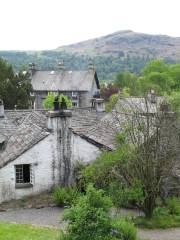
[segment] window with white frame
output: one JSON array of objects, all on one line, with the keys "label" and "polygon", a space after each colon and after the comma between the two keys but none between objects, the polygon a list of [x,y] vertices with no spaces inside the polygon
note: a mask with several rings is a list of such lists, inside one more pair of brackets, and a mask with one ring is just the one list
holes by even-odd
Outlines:
[{"label": "window with white frame", "polygon": [[16,184],[20,185],[23,184],[31,184],[32,186],[32,168],[30,164],[18,164],[20,165],[15,165],[15,174]]}]

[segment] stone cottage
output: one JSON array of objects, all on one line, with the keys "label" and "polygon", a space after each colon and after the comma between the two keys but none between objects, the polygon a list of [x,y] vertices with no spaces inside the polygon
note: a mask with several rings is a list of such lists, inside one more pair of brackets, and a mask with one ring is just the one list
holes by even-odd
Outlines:
[{"label": "stone cottage", "polygon": [[[72,180],[72,170],[77,161],[87,163],[95,159],[100,154],[102,149],[113,149],[113,143],[114,137],[112,130],[108,130],[102,123],[98,124],[99,121],[104,118],[106,114],[102,110],[98,103],[96,109],[88,108],[78,108],[70,110],[64,110],[63,112],[55,111],[49,112],[45,111],[23,110],[3,111],[3,105],[1,105],[0,124],[0,202],[6,201],[12,199],[17,199],[29,195],[36,194],[48,190],[57,185],[68,185]],[[98,131],[94,128],[99,126]]]},{"label": "stone cottage", "polygon": [[100,93],[100,86],[97,74],[92,64],[90,64],[88,70],[80,71],[74,71],[66,70],[62,61],[58,65],[58,70],[56,71],[53,70],[49,71],[44,71],[38,70],[34,64],[30,64],[31,81],[33,89],[32,95],[34,98],[32,105],[32,109],[43,109],[43,100],[47,97],[48,92],[61,93],[69,97],[72,101],[73,107],[90,107],[92,103],[91,104],[92,97]]},{"label": "stone cottage", "polygon": [[120,131],[127,120],[126,115],[130,113],[126,112],[122,114],[106,113],[102,111],[102,107],[99,102],[94,101],[94,108],[75,108],[71,110],[64,110],[63,112],[55,111],[50,112],[37,110],[24,110],[4,111],[2,101],[0,104],[0,202],[6,201],[12,199],[18,199],[30,195],[34,195],[50,189],[58,185],[68,185],[73,180],[73,168],[77,162],[86,163],[93,161],[101,154],[102,150],[106,150],[111,151],[116,149],[115,135]]}]

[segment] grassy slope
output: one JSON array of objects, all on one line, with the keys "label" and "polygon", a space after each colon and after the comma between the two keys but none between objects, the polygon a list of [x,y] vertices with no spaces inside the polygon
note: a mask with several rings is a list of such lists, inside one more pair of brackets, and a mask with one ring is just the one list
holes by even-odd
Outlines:
[{"label": "grassy slope", "polygon": [[4,223],[0,222],[0,240],[55,240],[59,239],[60,233],[61,232],[57,229],[44,228],[40,227],[35,227],[30,225],[26,225],[14,224]]}]

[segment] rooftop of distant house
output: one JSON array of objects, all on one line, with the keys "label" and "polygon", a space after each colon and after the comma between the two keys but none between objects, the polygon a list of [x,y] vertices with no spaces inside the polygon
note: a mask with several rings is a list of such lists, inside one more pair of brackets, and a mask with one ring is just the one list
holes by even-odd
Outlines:
[{"label": "rooftop of distant house", "polygon": [[88,69],[89,70],[74,71],[66,69],[63,62],[58,63],[58,70],[54,70],[48,71],[38,70],[35,64],[30,64],[30,70],[32,78],[31,82],[34,90],[37,91],[58,91],[56,90],[65,91],[82,91],[82,92],[86,91],[86,92],[91,90],[94,80],[95,80],[98,89],[100,89],[100,86],[97,74],[95,70],[92,66],[91,64]]}]

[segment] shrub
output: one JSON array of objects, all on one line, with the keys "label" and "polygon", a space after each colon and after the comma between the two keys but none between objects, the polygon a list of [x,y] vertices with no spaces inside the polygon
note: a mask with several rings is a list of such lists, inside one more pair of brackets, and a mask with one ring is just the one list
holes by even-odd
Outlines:
[{"label": "shrub", "polygon": [[168,214],[169,214],[167,209],[165,208],[160,207],[156,207],[153,212],[153,216],[156,217],[168,216]]},{"label": "shrub", "polygon": [[[50,92],[44,100],[43,103],[43,107],[46,109],[53,109],[54,103],[55,98],[57,95],[51,92]],[[58,98],[59,103],[61,103],[64,98],[64,102],[65,101],[68,108],[71,108],[72,106],[72,102],[66,95],[60,94]]]},{"label": "shrub", "polygon": [[114,219],[112,223],[112,228],[115,234],[116,234],[116,238],[118,239],[125,240],[136,240],[137,231],[133,223],[123,218],[116,218],[118,219]]},{"label": "shrub", "polygon": [[70,209],[66,210],[64,216],[64,220],[68,220],[69,224],[67,228],[67,232],[66,237],[68,236],[70,238],[64,238],[62,239],[85,240],[105,240],[103,239],[111,240],[110,236],[111,224],[111,220],[108,213],[109,210],[112,205],[111,201],[109,197],[104,196],[104,192],[101,190],[96,190],[92,185],[89,185],[86,191],[86,195],[79,197],[75,203]]},{"label": "shrub", "polygon": [[166,205],[168,209],[170,214],[175,215],[180,215],[180,198],[174,197],[170,198],[167,198],[166,203]]},{"label": "shrub", "polygon": [[80,194],[77,190],[76,188],[68,187],[59,187],[55,188],[55,189],[53,193],[53,197],[54,201],[57,205],[61,207],[66,206],[71,206],[72,204],[75,200]]},{"label": "shrub", "polygon": [[110,96],[109,101],[106,105],[105,108],[106,112],[110,112],[114,107],[116,104],[118,100],[119,95],[118,94],[114,94]]},{"label": "shrub", "polygon": [[161,228],[163,229],[175,227],[180,227],[180,216],[170,215],[170,214],[166,216],[159,216],[157,217],[155,216],[150,219],[146,218],[141,216],[142,217],[138,217],[133,221],[135,221],[135,225],[140,227],[143,228],[154,229]]}]

